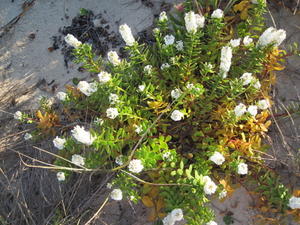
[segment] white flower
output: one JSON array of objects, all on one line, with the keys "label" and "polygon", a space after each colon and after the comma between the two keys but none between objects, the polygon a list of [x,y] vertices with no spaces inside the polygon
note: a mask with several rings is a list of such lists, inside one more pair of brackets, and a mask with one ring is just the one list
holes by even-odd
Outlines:
[{"label": "white flower", "polygon": [[138,88],[140,92],[143,92],[145,89],[145,85],[139,85]]},{"label": "white flower", "polygon": [[142,160],[134,159],[132,160],[131,160],[128,166],[129,171],[133,172],[134,173],[140,173],[143,169],[144,168],[141,161]]},{"label": "white flower", "polygon": [[218,9],[214,10],[211,16],[213,18],[217,18],[218,19],[223,18],[224,14],[224,13],[221,9]]},{"label": "white flower", "polygon": [[117,108],[109,108],[106,110],[106,114],[108,118],[113,119],[114,119],[119,115],[118,110]]},{"label": "white flower", "polygon": [[166,45],[170,45],[174,44],[175,38],[173,35],[167,35],[164,37],[164,41]]},{"label": "white flower", "polygon": [[148,65],[144,67],[144,72],[148,74],[150,74],[152,71],[152,65]]},{"label": "white flower", "polygon": [[135,124],[134,123],[135,131],[138,135],[139,134],[142,132],[142,126],[139,126]]},{"label": "white flower", "polygon": [[166,225],[174,225],[176,221],[179,221],[183,219],[183,213],[182,209],[173,209],[175,210],[171,210],[173,211],[169,213],[168,214],[163,220],[163,224]]},{"label": "white flower", "polygon": [[243,40],[243,44],[246,46],[249,46],[253,41],[253,39],[248,36],[245,36]]},{"label": "white flower", "polygon": [[207,225],[218,225],[215,221],[211,221],[207,223],[205,224]]},{"label": "white flower", "polygon": [[292,196],[289,200],[288,206],[292,209],[299,209],[300,207],[300,198],[298,197]]},{"label": "white flower", "polygon": [[123,155],[120,155],[116,157],[115,162],[117,164],[121,166],[122,164],[123,166],[124,161],[123,163],[124,157]]},{"label": "white flower", "polygon": [[85,162],[85,158],[77,154],[73,154],[71,159],[72,163],[78,166],[84,166]]},{"label": "white flower", "polygon": [[168,20],[168,18],[165,11],[162,11],[159,16],[159,20],[160,22],[164,22]]},{"label": "white flower", "polygon": [[250,84],[252,81],[253,80],[252,73],[244,73],[240,78],[242,82],[243,86]]},{"label": "white flower", "polygon": [[237,170],[238,174],[244,175],[248,173],[248,165],[244,163],[239,163],[238,166]]},{"label": "white flower", "polygon": [[117,94],[110,93],[109,98],[110,103],[112,104],[116,104],[118,102],[119,98]]},{"label": "white flower", "polygon": [[259,89],[261,88],[261,84],[259,80],[257,79],[256,79],[253,85],[254,88]]},{"label": "white flower", "polygon": [[182,51],[184,46],[183,41],[181,40],[177,41],[176,40],[176,45],[175,46],[178,51]]},{"label": "white flower", "polygon": [[257,46],[265,46],[270,44],[274,44],[274,46],[278,46],[285,40],[286,36],[286,31],[282,29],[277,30],[277,29],[273,27],[269,27],[269,28],[265,30],[261,36],[260,35],[259,39],[257,43]]},{"label": "white flower", "polygon": [[205,17],[199,14],[195,14],[196,20],[197,30],[199,28],[203,28],[205,23]]},{"label": "white flower", "polygon": [[104,122],[104,120],[100,118],[96,117],[98,118],[95,118],[93,122],[94,122],[94,124],[101,126]]},{"label": "white flower", "polygon": [[163,153],[162,158],[164,159],[162,160],[166,160],[170,159],[171,154],[172,153],[168,151],[168,152]]},{"label": "white flower", "polygon": [[241,103],[235,107],[234,112],[237,117],[239,117],[243,115],[247,110],[245,105],[242,103]]},{"label": "white flower", "polygon": [[65,173],[63,172],[59,172],[58,171],[57,176],[58,181],[62,182],[60,181],[65,181]]},{"label": "white flower", "polygon": [[264,99],[263,100],[259,100],[257,104],[257,105],[259,109],[264,110],[270,107],[270,104],[268,100]]},{"label": "white flower", "polygon": [[16,111],[14,114],[14,119],[19,120],[21,120],[23,115],[21,111]]},{"label": "white flower", "polygon": [[120,189],[115,189],[111,192],[110,197],[114,200],[118,201],[122,200],[123,197],[122,192]]},{"label": "white flower", "polygon": [[182,95],[182,91],[181,90],[176,88],[177,89],[172,90],[171,93],[171,97],[175,99],[177,99]]},{"label": "white flower", "polygon": [[186,88],[190,90],[194,88],[195,87],[194,84],[190,83],[187,83]]},{"label": "white flower", "polygon": [[126,45],[131,46],[134,44],[135,40],[133,36],[130,28],[127,24],[124,24],[119,27],[119,31],[122,37],[126,44]]},{"label": "white flower", "polygon": [[238,47],[240,44],[241,38],[237,38],[239,39],[234,39],[230,40],[230,43],[229,44],[233,47]]},{"label": "white flower", "polygon": [[80,127],[78,124],[77,126],[75,126],[71,132],[73,137],[79,142],[88,146],[91,145],[96,138],[93,136],[92,136],[90,132],[85,130],[84,127]]},{"label": "white flower", "polygon": [[54,146],[60,150],[62,150],[64,147],[64,145],[66,141],[67,140],[63,138],[59,138],[57,135],[55,139],[53,139],[53,142]]},{"label": "white flower", "polygon": [[206,182],[205,182],[204,186],[204,190],[205,194],[210,195],[214,193],[215,193],[216,189],[217,189],[217,185],[211,180]]},{"label": "white flower", "polygon": [[121,60],[120,60],[118,55],[116,51],[109,51],[107,54],[107,55],[109,62],[110,62],[115,66],[119,65],[121,62]]},{"label": "white flower", "polygon": [[198,28],[200,28],[204,27],[205,17],[201,15],[197,14],[196,15],[193,11],[189,11],[191,12],[186,13],[184,18],[185,22],[185,26],[189,34],[190,33],[194,33],[196,32]]},{"label": "white flower", "polygon": [[32,139],[32,135],[28,133],[27,132],[24,136],[24,139],[27,140]]},{"label": "white flower", "polygon": [[222,165],[225,160],[224,156],[219,152],[216,151],[212,156],[210,156],[209,160],[210,160],[216,164],[218,165]]},{"label": "white flower", "polygon": [[75,38],[72,34],[68,34],[64,39],[67,44],[75,48],[81,47],[79,46],[82,45],[82,42],[78,41],[77,38]]},{"label": "white flower", "polygon": [[202,179],[202,180],[204,184],[208,182],[212,181],[210,177],[208,176],[204,176]]},{"label": "white flower", "polygon": [[98,76],[100,83],[106,83],[111,80],[111,74],[105,71],[103,71],[99,73]]},{"label": "white flower", "polygon": [[253,116],[255,117],[257,115],[257,111],[258,109],[256,105],[251,105],[249,106],[247,111]]},{"label": "white flower", "polygon": [[176,221],[179,221],[183,219],[183,213],[182,209],[173,209],[171,213],[172,218]]},{"label": "white flower", "polygon": [[163,225],[174,225],[176,221],[174,219],[171,214],[170,212],[163,220],[162,223],[163,221]]},{"label": "white flower", "polygon": [[160,29],[158,28],[154,28],[153,31],[154,34],[158,34],[160,31]]},{"label": "white flower", "polygon": [[106,187],[109,189],[113,188],[112,187],[112,184],[111,183],[107,183]]},{"label": "white flower", "polygon": [[171,66],[167,63],[165,63],[161,65],[161,70],[163,70],[170,67]]},{"label": "white flower", "polygon": [[77,87],[81,92],[87,96],[89,96],[95,92],[97,91],[97,87],[96,83],[89,83],[86,81],[80,81],[77,86]]},{"label": "white flower", "polygon": [[67,94],[64,92],[59,92],[56,94],[56,98],[62,101],[65,101],[66,100]]},{"label": "white flower", "polygon": [[174,110],[171,114],[171,119],[174,121],[180,121],[183,117],[184,119],[184,114],[178,110]]},{"label": "white flower", "polygon": [[222,190],[219,194],[218,198],[219,196],[219,199],[222,199],[226,197],[227,195],[227,191],[226,190]]},{"label": "white flower", "polygon": [[229,46],[224,46],[223,48],[222,46],[221,53],[220,72],[224,79],[225,78],[226,78],[231,66],[232,52],[232,48]]}]

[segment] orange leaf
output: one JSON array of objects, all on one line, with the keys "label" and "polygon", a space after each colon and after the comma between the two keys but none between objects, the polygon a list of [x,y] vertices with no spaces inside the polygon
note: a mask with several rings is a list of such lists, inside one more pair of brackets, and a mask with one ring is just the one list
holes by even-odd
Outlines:
[{"label": "orange leaf", "polygon": [[142,199],[143,204],[147,207],[150,208],[154,207],[154,203],[153,202],[149,196],[143,196]]}]

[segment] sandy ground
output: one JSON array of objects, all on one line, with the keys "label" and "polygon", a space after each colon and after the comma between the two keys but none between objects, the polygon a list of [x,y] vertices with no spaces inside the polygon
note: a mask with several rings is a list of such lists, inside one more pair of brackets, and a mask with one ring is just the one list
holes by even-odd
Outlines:
[{"label": "sandy ground", "polygon": [[[25,14],[10,31],[0,38],[0,109],[8,111],[12,113],[20,109],[24,110],[36,107],[38,96],[53,96],[52,86],[58,86],[56,91],[63,90],[64,85],[70,83],[74,77],[83,78],[88,77],[88,73],[82,73],[77,70],[78,66],[71,64],[68,69],[64,66],[63,57],[60,50],[49,52],[48,48],[52,43],[50,37],[58,34],[58,28],[71,24],[71,19],[78,13],[80,8],[92,9],[95,14],[102,13],[109,22],[110,29],[117,31],[118,24],[127,23],[133,30],[135,34],[152,25],[155,13],[158,13],[161,1],[155,1],[154,8],[147,7],[138,0],[51,0],[36,0],[35,4]],[[222,219],[227,212],[233,212],[234,225],[247,225],[255,224],[254,219],[255,212],[249,208],[252,204],[251,198],[243,188],[237,190],[231,198],[222,203],[216,200],[212,203],[217,215],[216,221],[221,225],[225,224]],[[298,103],[300,99],[299,89],[300,85],[300,62],[299,57],[289,58],[287,69],[283,72],[279,73],[278,82],[275,92],[277,105],[286,105],[292,102]],[[287,44],[296,40],[299,44],[300,34],[300,16],[293,16],[284,9],[278,10],[271,9],[277,27],[286,29],[288,33]],[[0,0],[0,28],[21,12],[24,0]],[[298,127],[292,123],[300,124],[299,118],[294,121],[288,119],[277,122],[285,126],[283,136],[294,143],[290,152],[300,147]],[[118,216],[122,214],[117,205],[109,205],[111,212],[104,212],[103,216]],[[140,225],[145,224],[144,215],[140,215],[140,220],[133,225]],[[279,144],[276,149],[272,149],[280,157],[282,150]],[[0,118],[12,118],[10,114],[0,113]],[[270,135],[277,135],[276,126]],[[30,38],[31,33],[35,33],[35,39]],[[281,143],[282,134],[277,140]],[[270,18],[268,24],[273,24]],[[132,224],[123,222],[119,224]],[[177,2],[171,0],[167,2]]]}]

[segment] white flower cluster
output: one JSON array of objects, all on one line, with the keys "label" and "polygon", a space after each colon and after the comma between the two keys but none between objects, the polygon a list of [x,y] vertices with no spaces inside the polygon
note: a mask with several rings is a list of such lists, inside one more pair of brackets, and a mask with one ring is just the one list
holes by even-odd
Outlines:
[{"label": "white flower cluster", "polygon": [[238,174],[242,175],[246,175],[248,172],[248,165],[244,163],[243,164],[242,162],[238,164],[237,170]]},{"label": "white flower cluster", "polygon": [[183,117],[184,119],[184,114],[178,110],[174,110],[171,114],[171,119],[174,121],[180,121]]},{"label": "white flower cluster", "polygon": [[80,127],[78,124],[77,126],[75,126],[71,132],[73,137],[79,142],[88,146],[90,146],[96,138],[88,131],[85,130],[84,127]]},{"label": "white flower cluster", "polygon": [[248,36],[245,36],[243,40],[243,44],[246,46],[249,46],[253,41],[253,39]]},{"label": "white flower cluster", "polygon": [[32,139],[33,136],[29,133],[25,133],[24,138],[26,141]]},{"label": "white flower cluster", "polygon": [[211,16],[211,17],[216,19],[220,19],[224,17],[224,13],[221,9],[217,9],[215,10],[214,10]]},{"label": "white flower cluster", "polygon": [[139,85],[138,88],[140,92],[143,92],[144,91],[146,86],[142,84],[143,85]]},{"label": "white flower cluster", "polygon": [[89,83],[86,81],[80,81],[77,86],[77,87],[81,92],[87,96],[89,96],[95,92],[97,91],[97,84],[95,82],[91,83]]},{"label": "white flower cluster", "polygon": [[167,63],[163,63],[161,66],[161,70],[163,70],[169,68],[171,66]]},{"label": "white flower cluster", "polygon": [[181,90],[176,88],[177,89],[172,90],[171,93],[171,97],[175,99],[177,99],[182,95],[182,91]]},{"label": "white flower cluster", "polygon": [[128,166],[129,171],[135,173],[140,173],[143,169],[144,168],[141,161],[142,160],[134,159],[132,160],[131,160]]},{"label": "white flower cluster", "polygon": [[118,55],[116,51],[109,51],[107,54],[108,59],[110,63],[111,63],[115,66],[119,65],[121,62],[121,60],[120,60]]},{"label": "white flower cluster", "polygon": [[121,166],[122,164],[123,166],[124,160],[124,156],[122,155],[120,155],[115,158],[115,163]]},{"label": "white flower cluster", "polygon": [[66,141],[67,140],[63,138],[59,138],[57,135],[56,138],[53,139],[53,142],[54,146],[60,150],[62,150],[64,147]]},{"label": "white flower cluster", "polygon": [[199,28],[203,28],[204,26],[205,21],[205,17],[199,14],[195,14],[193,11],[189,11],[191,12],[186,13],[184,18],[185,22],[185,26],[188,33],[196,33]]},{"label": "white flower cluster", "polygon": [[259,109],[264,110],[270,107],[270,104],[268,100],[264,99],[263,100],[259,100],[257,104],[257,105]]},{"label": "white flower cluster", "polygon": [[205,194],[210,195],[215,193],[217,189],[217,185],[213,182],[209,176],[205,176],[203,177],[204,185],[204,190]]},{"label": "white flower cluster", "polygon": [[56,98],[60,100],[61,101],[65,101],[67,97],[67,94],[64,92],[59,92],[56,94]]},{"label": "white flower cluster", "polygon": [[175,37],[172,35],[166,35],[164,38],[165,45],[169,46],[167,45],[173,45],[175,41]]},{"label": "white flower cluster", "polygon": [[218,198],[219,196],[219,199],[222,199],[226,197],[227,195],[227,191],[226,190],[222,190],[219,194]]},{"label": "white flower cluster", "polygon": [[111,93],[110,92],[109,99],[110,104],[115,104],[119,102],[119,96],[117,94]]},{"label": "white flower cluster", "polygon": [[114,200],[118,201],[122,200],[123,196],[122,191],[119,189],[115,189],[111,192],[110,197]]},{"label": "white flower cluster", "polygon": [[215,221],[211,221],[207,223],[205,224],[207,225],[218,225]]},{"label": "white flower cluster", "polygon": [[58,171],[57,176],[58,181],[63,182],[61,181],[65,181],[65,173],[63,172],[59,172]]},{"label": "white flower cluster", "polygon": [[225,78],[226,78],[231,66],[232,52],[232,48],[229,46],[223,46],[221,50],[220,69],[220,73],[224,79]]},{"label": "white flower cluster", "polygon": [[23,116],[23,115],[21,111],[16,111],[14,114],[14,119],[19,120],[21,120]]},{"label": "white flower cluster", "polygon": [[126,24],[124,24],[119,27],[119,31],[122,37],[126,44],[126,45],[130,46],[134,45],[135,41],[134,37],[133,37],[130,27]]},{"label": "white flower cluster", "polygon": [[249,84],[253,81],[254,77],[253,78],[252,73],[244,73],[240,78],[242,82],[243,86],[245,86]]},{"label": "white flower cluster", "polygon": [[261,46],[263,47],[270,44],[274,44],[274,46],[278,46],[285,40],[286,36],[286,31],[282,29],[277,30],[277,29],[273,27],[269,27],[269,28],[265,30],[261,36],[260,35],[259,39],[257,43],[257,46]]},{"label": "white flower cluster", "polygon": [[143,131],[142,127],[143,126],[134,124],[135,130],[136,133],[139,134]]},{"label": "white flower cluster", "polygon": [[106,116],[111,119],[114,119],[119,115],[118,110],[117,108],[108,108],[106,111]]},{"label": "white flower cluster", "polygon": [[165,11],[162,11],[159,16],[159,20],[160,22],[164,22],[168,20],[168,18]]},{"label": "white flower cluster", "polygon": [[219,152],[216,151],[212,156],[210,156],[209,160],[210,160],[216,164],[218,165],[222,165],[225,160],[224,156]]},{"label": "white flower cluster", "polygon": [[175,46],[178,51],[182,51],[184,47],[184,44],[182,40],[178,40],[180,41],[176,41],[176,45]]},{"label": "white flower cluster", "polygon": [[73,154],[71,159],[72,163],[73,163],[78,166],[84,166],[85,162],[85,158],[77,154]]},{"label": "white flower cluster", "polygon": [[175,221],[181,221],[183,218],[183,213],[182,209],[173,209],[172,212],[171,212],[164,218],[162,222],[163,222],[163,225],[173,225],[177,222]]},{"label": "white flower cluster", "polygon": [[242,38],[237,38],[239,39],[234,39],[230,40],[229,45],[232,47],[238,47],[240,45],[241,39]]},{"label": "white flower cluster", "polygon": [[264,110],[270,107],[270,104],[268,100],[264,99],[263,100],[259,100],[256,105],[250,105],[247,110],[247,107],[242,103],[238,104],[234,109],[234,112],[237,117],[240,117],[245,114],[244,113],[248,112],[249,113],[253,116],[255,117],[257,114],[258,109],[263,110]]},{"label": "white flower cluster", "polygon": [[288,206],[292,209],[300,209],[300,197],[298,197],[292,196],[289,200]]},{"label": "white flower cluster", "polygon": [[78,41],[78,39],[71,34],[68,34],[64,39],[67,44],[75,48],[79,48],[82,44],[82,42]]},{"label": "white flower cluster", "polygon": [[105,71],[103,71],[98,74],[98,78],[100,82],[100,83],[104,84],[102,83],[106,83],[111,80],[111,74]]},{"label": "white flower cluster", "polygon": [[255,105],[250,105],[247,110],[247,107],[242,103],[241,103],[235,107],[234,111],[236,116],[239,117],[243,115],[243,114],[247,112],[251,114],[251,115],[255,117],[257,115],[258,107]]},{"label": "white flower cluster", "polygon": [[148,65],[144,67],[144,72],[148,74],[151,74],[152,70],[152,65]]}]

